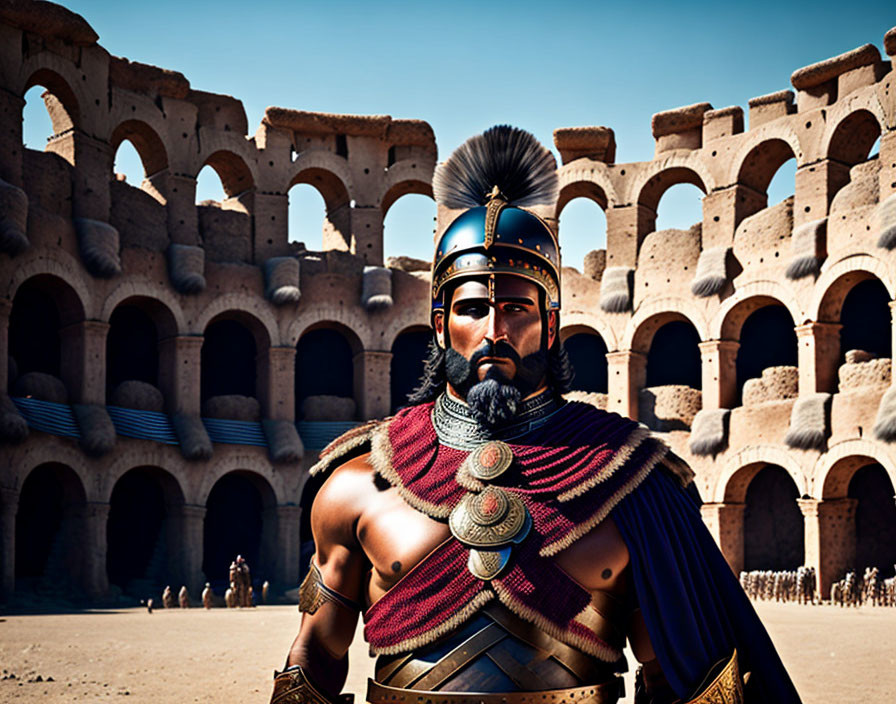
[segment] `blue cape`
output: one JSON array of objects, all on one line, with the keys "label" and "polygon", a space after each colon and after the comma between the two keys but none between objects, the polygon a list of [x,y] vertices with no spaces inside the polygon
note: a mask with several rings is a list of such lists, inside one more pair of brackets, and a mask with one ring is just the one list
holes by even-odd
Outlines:
[{"label": "blue cape", "polygon": [[678,696],[691,697],[711,667],[737,650],[741,672],[751,672],[748,696],[751,700],[781,704],[799,703],[800,699],[764,627],[702,520],[698,507],[675,480],[660,470],[655,470],[612,511],[612,517],[628,547],[636,593],[653,647],[665,677]]}]

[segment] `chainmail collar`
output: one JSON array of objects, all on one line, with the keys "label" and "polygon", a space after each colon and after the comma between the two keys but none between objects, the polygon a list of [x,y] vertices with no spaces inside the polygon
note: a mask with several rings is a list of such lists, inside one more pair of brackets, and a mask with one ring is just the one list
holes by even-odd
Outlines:
[{"label": "chainmail collar", "polygon": [[509,424],[491,428],[480,424],[466,404],[444,392],[436,400],[432,413],[432,422],[440,443],[456,449],[469,451],[490,440],[500,440],[509,441],[520,437],[545,424],[554,413],[565,403],[555,395],[552,389],[548,388],[541,393],[522,402],[517,413]]}]

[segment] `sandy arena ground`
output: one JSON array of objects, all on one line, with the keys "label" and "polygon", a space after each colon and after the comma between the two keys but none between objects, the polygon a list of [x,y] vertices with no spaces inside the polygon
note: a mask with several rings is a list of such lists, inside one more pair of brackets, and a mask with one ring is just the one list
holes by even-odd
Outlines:
[{"label": "sandy arena ground", "polygon": [[[269,699],[272,669],[280,665],[298,627],[299,617],[295,607],[272,606],[246,610],[155,610],[150,616],[145,610],[101,611],[58,615],[0,616],[0,702],[26,703],[105,701],[126,696],[129,703],[178,702],[265,704]],[[896,609],[870,608],[848,609],[760,603],[756,606],[806,704],[857,702],[896,702]],[[348,688],[363,702],[364,683],[372,665],[360,640],[352,647],[353,664]]]}]

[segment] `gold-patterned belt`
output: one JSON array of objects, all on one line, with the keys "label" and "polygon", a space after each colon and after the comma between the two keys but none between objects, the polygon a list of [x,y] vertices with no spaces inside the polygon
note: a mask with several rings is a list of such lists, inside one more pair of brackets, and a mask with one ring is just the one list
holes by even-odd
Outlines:
[{"label": "gold-patterned belt", "polygon": [[368,679],[367,701],[371,704],[616,704],[623,694],[624,690],[621,677],[615,677],[611,680],[601,684],[565,689],[495,693],[407,690],[383,685]]}]

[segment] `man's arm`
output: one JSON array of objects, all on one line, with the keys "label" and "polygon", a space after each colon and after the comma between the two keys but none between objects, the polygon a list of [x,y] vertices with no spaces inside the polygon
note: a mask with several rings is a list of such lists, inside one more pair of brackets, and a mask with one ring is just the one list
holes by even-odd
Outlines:
[{"label": "man's arm", "polygon": [[296,678],[301,677],[327,698],[334,700],[344,685],[348,667],[347,653],[355,632],[359,613],[366,599],[364,592],[367,560],[356,537],[356,527],[372,488],[371,470],[366,455],[354,459],[334,471],[321,488],[312,506],[311,524],[316,550],[309,576],[302,585],[300,603],[303,614],[300,629],[287,657],[287,670],[276,678],[272,702],[280,701],[286,687],[299,686]]}]

